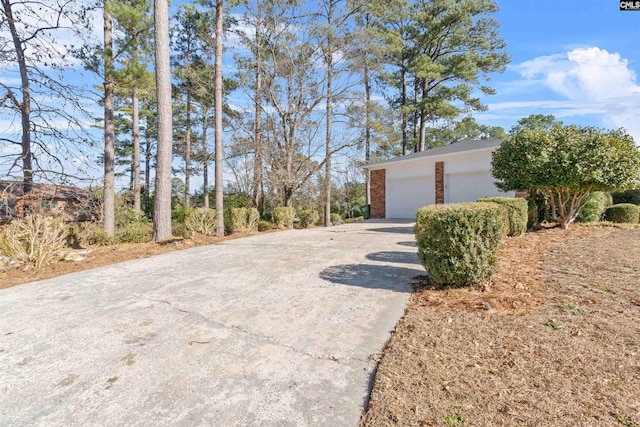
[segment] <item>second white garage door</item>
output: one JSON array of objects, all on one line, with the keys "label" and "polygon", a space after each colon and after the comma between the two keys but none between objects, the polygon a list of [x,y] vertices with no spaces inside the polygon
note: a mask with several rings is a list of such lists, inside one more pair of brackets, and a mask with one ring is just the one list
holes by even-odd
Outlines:
[{"label": "second white garage door", "polygon": [[418,209],[423,206],[435,203],[435,181],[433,176],[423,176],[401,179],[390,179],[387,181],[386,194],[386,218],[415,218]]}]

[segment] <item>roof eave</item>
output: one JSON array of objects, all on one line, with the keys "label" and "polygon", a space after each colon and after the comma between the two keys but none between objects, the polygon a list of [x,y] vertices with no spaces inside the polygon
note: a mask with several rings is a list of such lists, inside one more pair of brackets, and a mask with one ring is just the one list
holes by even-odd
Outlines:
[{"label": "roof eave", "polygon": [[443,158],[450,157],[458,155],[469,154],[487,151],[493,151],[499,147],[497,146],[493,146],[489,147],[485,147],[476,149],[453,152],[441,154],[435,154],[430,156],[416,157],[406,159],[401,157],[361,166],[365,169],[372,170],[383,169],[390,165],[394,165],[398,164],[407,163],[429,159],[438,158]]}]

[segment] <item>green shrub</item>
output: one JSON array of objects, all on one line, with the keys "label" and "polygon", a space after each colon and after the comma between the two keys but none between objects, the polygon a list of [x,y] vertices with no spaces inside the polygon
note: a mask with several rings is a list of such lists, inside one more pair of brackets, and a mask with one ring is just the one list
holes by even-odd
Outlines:
[{"label": "green shrub", "polygon": [[527,230],[533,230],[539,228],[539,208],[535,200],[529,198],[527,202],[528,211]]},{"label": "green shrub", "polygon": [[241,208],[232,208],[230,211],[230,216],[229,220],[231,223],[231,233],[245,232],[247,227],[248,209],[243,207]]},{"label": "green shrub", "polygon": [[193,234],[212,235],[216,235],[216,224],[218,217],[218,215],[215,209],[203,208],[196,208],[188,211],[186,216],[185,223],[186,228]]},{"label": "green shrub", "polygon": [[507,235],[512,236],[520,236],[527,230],[528,216],[528,203],[526,199],[521,198],[499,197],[489,197],[478,200],[478,202],[492,202],[506,207],[506,211],[508,224],[507,231]]},{"label": "green shrub", "polygon": [[185,206],[181,204],[177,204],[174,206],[172,206],[171,217],[172,222],[181,223],[185,223],[189,210],[185,208]]},{"label": "green shrub", "polygon": [[130,224],[118,227],[115,232],[114,238],[117,243],[145,243],[151,241],[152,235],[152,226],[151,222],[146,224]]},{"label": "green shrub", "polygon": [[479,283],[487,280],[498,271],[498,249],[503,238],[503,208],[496,203],[466,203],[425,206],[418,211],[414,230],[418,247],[418,256],[433,281],[440,284],[449,284],[458,286]]},{"label": "green shrub", "polygon": [[640,208],[636,205],[628,203],[623,203],[621,204],[616,204],[611,206],[606,209],[604,217],[606,221],[617,223],[624,223],[635,224],[639,222]]},{"label": "green shrub", "polygon": [[343,219],[340,214],[336,213],[331,213],[330,218],[332,225],[340,225],[344,223]]},{"label": "green shrub", "polygon": [[234,233],[238,232],[243,233],[249,233],[257,231],[258,223],[260,217],[258,209],[252,208],[246,208],[232,208],[230,211],[230,215],[229,219],[230,223],[230,232]]},{"label": "green shrub", "polygon": [[34,214],[35,215],[29,215],[19,220],[15,220],[6,226],[1,238],[0,245],[4,253],[9,257],[18,261],[30,263],[38,268],[54,259],[65,245],[66,237],[66,228],[61,219]]},{"label": "green shrub", "polygon": [[184,223],[176,222],[172,222],[172,235],[178,237],[180,237],[186,239],[191,239],[193,234],[193,232],[187,228],[187,227]]},{"label": "green shrub", "polygon": [[319,214],[317,210],[308,209],[300,210],[299,216],[302,227],[306,228],[310,225],[316,225],[320,218]]},{"label": "green shrub", "polygon": [[143,225],[150,224],[149,220],[144,213],[140,211],[136,212],[132,207],[122,207],[117,209],[115,217],[115,224],[116,228],[120,227],[124,227],[130,225]]},{"label": "green shrub", "polygon": [[295,209],[292,207],[278,207],[273,210],[273,215],[276,226],[281,229],[293,229],[293,222],[295,218]]},{"label": "green shrub", "polygon": [[102,246],[107,245],[114,243],[114,239],[108,235],[102,226],[98,224],[92,224],[87,227],[81,232],[81,243],[89,245],[98,245]]},{"label": "green shrub", "polygon": [[616,192],[612,193],[612,204],[616,204],[629,203],[637,205],[640,205],[640,189],[631,189],[621,192]]},{"label": "green shrub", "polygon": [[586,223],[599,221],[602,217],[607,207],[610,206],[609,201],[609,193],[596,191],[592,193],[583,208],[579,212],[576,218],[576,222]]},{"label": "green shrub", "polygon": [[271,230],[274,228],[274,224],[271,222],[267,221],[259,220],[257,226],[257,230],[260,232]]}]

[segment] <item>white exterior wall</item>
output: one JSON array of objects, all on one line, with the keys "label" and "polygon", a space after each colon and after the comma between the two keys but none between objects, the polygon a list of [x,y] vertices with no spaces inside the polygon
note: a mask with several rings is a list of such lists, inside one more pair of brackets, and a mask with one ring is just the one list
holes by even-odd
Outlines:
[{"label": "white exterior wall", "polygon": [[444,161],[445,191],[445,203],[473,202],[480,198],[488,196],[498,196],[515,197],[515,192],[502,192],[496,187],[491,172],[491,150],[485,150],[480,152],[458,153],[386,165],[386,218],[414,218],[417,211],[420,207],[435,203],[435,162]]}]

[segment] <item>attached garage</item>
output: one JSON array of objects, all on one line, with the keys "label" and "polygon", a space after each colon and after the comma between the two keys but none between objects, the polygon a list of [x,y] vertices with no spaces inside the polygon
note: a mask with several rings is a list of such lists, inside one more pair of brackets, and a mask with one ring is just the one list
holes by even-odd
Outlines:
[{"label": "attached garage", "polygon": [[471,202],[483,197],[492,196],[500,196],[515,197],[515,192],[504,193],[497,188],[491,173],[491,154],[500,144],[499,140],[462,141],[461,142],[364,166],[371,171],[371,216],[381,218],[414,218],[418,209],[423,206],[439,203],[448,203]]}]

